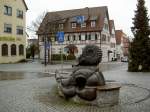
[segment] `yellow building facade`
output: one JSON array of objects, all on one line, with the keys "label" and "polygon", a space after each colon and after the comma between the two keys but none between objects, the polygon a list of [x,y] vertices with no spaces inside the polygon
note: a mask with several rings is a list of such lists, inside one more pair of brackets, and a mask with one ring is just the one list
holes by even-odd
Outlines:
[{"label": "yellow building facade", "polygon": [[0,63],[13,63],[18,62],[26,58],[26,47],[25,49],[26,43],[26,35],[25,31],[26,23],[25,24],[26,18],[26,12],[28,9],[26,5],[24,0],[0,0]]}]

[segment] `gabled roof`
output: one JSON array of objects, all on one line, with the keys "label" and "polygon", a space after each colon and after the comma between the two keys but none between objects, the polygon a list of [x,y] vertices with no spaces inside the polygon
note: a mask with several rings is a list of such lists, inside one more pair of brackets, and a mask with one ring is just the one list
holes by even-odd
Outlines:
[{"label": "gabled roof", "polygon": [[113,27],[115,31],[115,27],[114,20],[109,20],[109,24],[111,34],[112,32]]},{"label": "gabled roof", "polygon": [[121,43],[121,39],[123,34],[123,31],[121,30],[115,30],[116,43],[118,45],[122,44]]},{"label": "gabled roof", "polygon": [[28,10],[28,8],[26,4],[25,0],[22,0],[25,6],[26,10]]},{"label": "gabled roof", "polygon": [[[91,18],[95,20],[96,20],[96,21],[98,25],[98,26],[92,29],[93,30],[89,29],[87,30],[91,31],[89,30],[101,31],[103,29],[104,21],[105,16],[107,16],[107,17],[109,21],[109,18],[107,6],[103,6],[101,7],[95,7],[89,8],[85,7],[87,8],[78,9],[68,10],[60,11],[52,12],[48,12],[43,20],[43,21],[40,26],[37,33],[40,34],[43,30],[44,32],[44,27],[47,22],[49,22],[62,19],[66,18],[69,21],[73,19],[73,17],[78,16],[80,15],[85,16],[86,19],[88,20],[88,19],[90,20]],[[70,29],[68,24],[67,28],[64,29],[65,31],[70,32],[77,32],[82,30],[83,31],[87,31],[86,27],[85,29],[76,29],[76,30],[71,28]]]}]

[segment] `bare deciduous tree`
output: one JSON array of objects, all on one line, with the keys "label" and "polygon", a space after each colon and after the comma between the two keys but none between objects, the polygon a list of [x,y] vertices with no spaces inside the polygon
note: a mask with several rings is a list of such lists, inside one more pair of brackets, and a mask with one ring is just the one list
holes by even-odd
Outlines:
[{"label": "bare deciduous tree", "polygon": [[45,11],[41,13],[36,19],[31,22],[31,26],[28,27],[29,32],[30,31],[37,32],[39,27],[40,27],[40,25],[42,22],[47,12],[48,11]]},{"label": "bare deciduous tree", "polygon": [[[53,13],[49,12],[51,13],[47,13],[43,19],[41,24],[40,25],[38,29],[37,34],[45,38],[44,39],[45,45],[47,42],[51,44],[51,49],[48,50],[48,55],[49,55],[48,58],[49,63],[51,61],[52,49],[52,45],[55,40],[56,42],[56,35],[59,30],[60,32],[60,28],[59,25],[62,21],[63,20],[59,14]],[[37,26],[36,23],[35,26]],[[50,56],[49,54],[50,53]]]}]

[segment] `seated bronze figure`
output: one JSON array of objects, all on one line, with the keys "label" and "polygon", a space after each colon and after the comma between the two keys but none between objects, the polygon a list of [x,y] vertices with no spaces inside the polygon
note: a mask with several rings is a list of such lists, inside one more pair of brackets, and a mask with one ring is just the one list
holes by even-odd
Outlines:
[{"label": "seated bronze figure", "polygon": [[68,99],[73,97],[76,95],[82,99],[89,101],[95,100],[97,95],[96,92],[96,88],[97,86],[101,86],[105,85],[105,80],[103,76],[102,71],[101,73],[97,67],[97,65],[101,62],[102,58],[102,53],[101,49],[97,46],[93,45],[87,45],[83,50],[82,54],[81,55],[78,60],[80,62],[72,69],[74,69],[73,71],[68,78],[64,78],[59,81],[60,85],[60,87],[59,85],[60,90],[66,99]]}]

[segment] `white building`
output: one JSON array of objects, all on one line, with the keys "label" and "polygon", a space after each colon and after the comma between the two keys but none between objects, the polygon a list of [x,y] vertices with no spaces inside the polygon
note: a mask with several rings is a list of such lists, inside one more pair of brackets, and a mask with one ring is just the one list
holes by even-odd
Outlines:
[{"label": "white building", "polygon": [[26,16],[26,12],[28,9],[24,0],[0,0],[0,63],[14,63],[24,59],[26,59],[26,41],[25,26]]},{"label": "white building", "polygon": [[116,30],[115,33],[116,37],[116,41],[117,55],[117,59],[121,59],[121,57],[129,56],[128,55],[129,41],[129,39],[127,35],[121,30]]},{"label": "white building", "polygon": [[109,60],[112,61],[117,59],[117,53],[116,42],[115,31],[115,27],[114,20],[110,20],[109,22],[110,24],[110,28],[111,36],[110,41],[110,45],[111,49],[110,47],[110,54],[109,52],[110,56],[109,54]]},{"label": "white building", "polygon": [[[102,60],[103,62],[107,62],[108,60],[108,52],[112,50],[111,47],[111,40],[114,41],[114,37],[110,37],[112,36],[110,31],[109,18],[108,10],[106,6],[102,7],[98,7],[79,9],[62,11],[52,12],[47,13],[37,33],[38,35],[39,43],[40,55],[40,59],[44,59],[44,51],[45,53],[44,46],[44,40],[50,40],[52,44],[52,48],[49,49],[52,51],[48,52],[54,54],[59,54],[62,46],[63,48],[63,52],[65,47],[71,44],[75,45],[77,47],[78,51],[79,52],[74,55],[78,56],[82,53],[82,49],[88,44],[94,44],[98,46],[102,49],[103,53],[103,57]],[[59,27],[65,34],[64,38],[64,42],[61,44],[57,42],[55,38],[51,37],[50,32],[45,31],[48,29],[48,23],[52,23],[54,21],[59,21]],[[79,15],[81,15],[85,17],[85,22],[82,24],[78,24],[75,18],[75,17]],[[56,19],[56,18],[60,17],[62,19]],[[55,19],[54,18],[55,15]]]}]

